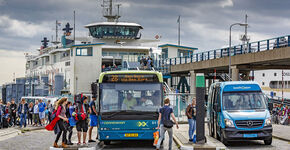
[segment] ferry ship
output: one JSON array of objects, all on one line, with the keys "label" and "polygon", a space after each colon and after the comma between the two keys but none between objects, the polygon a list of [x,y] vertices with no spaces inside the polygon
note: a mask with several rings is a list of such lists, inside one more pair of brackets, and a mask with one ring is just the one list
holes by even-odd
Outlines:
[{"label": "ferry ship", "polygon": [[[19,101],[22,96],[59,96],[65,94],[73,96],[79,94],[91,94],[91,84],[96,81],[100,73],[104,71],[128,69],[133,68],[137,69],[140,67],[139,60],[143,57],[151,57],[153,61],[161,58],[169,58],[191,54],[198,49],[196,48],[164,43],[161,46],[158,34],[153,39],[143,39],[141,32],[143,28],[140,24],[131,22],[124,22],[120,21],[120,14],[113,11],[113,4],[112,0],[103,0],[103,16],[108,20],[105,22],[97,22],[83,26],[89,30],[89,36],[85,37],[77,37],[71,33],[73,29],[68,22],[64,30],[64,34],[61,38],[61,42],[57,41],[53,41],[53,46],[47,46],[49,41],[46,37],[42,40],[43,46],[37,50],[37,54],[26,53],[26,68],[25,77],[17,78],[15,82],[3,85],[2,97],[5,102],[9,101],[13,98]],[[56,28],[58,23],[56,20]]]},{"label": "ferry ship", "polygon": [[290,70],[263,70],[259,71],[254,71],[254,80],[258,82],[265,94],[271,97],[273,97],[281,99],[290,99]]}]

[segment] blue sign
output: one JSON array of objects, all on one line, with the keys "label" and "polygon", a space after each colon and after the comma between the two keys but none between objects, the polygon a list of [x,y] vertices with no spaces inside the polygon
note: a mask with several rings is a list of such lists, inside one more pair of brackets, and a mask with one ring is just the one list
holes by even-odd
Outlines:
[{"label": "blue sign", "polygon": [[259,85],[257,84],[234,84],[232,85],[226,85],[224,88],[224,92],[244,91],[261,91],[261,89]]}]

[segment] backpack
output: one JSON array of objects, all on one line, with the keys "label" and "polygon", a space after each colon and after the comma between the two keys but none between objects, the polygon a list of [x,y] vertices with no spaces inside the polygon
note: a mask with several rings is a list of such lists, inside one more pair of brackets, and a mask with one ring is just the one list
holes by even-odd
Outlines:
[{"label": "backpack", "polygon": [[165,116],[164,118],[163,112],[164,114],[164,106],[162,109],[161,115],[162,114],[163,119],[163,123],[164,127],[168,128],[172,128],[174,124],[172,120],[168,119],[167,120]]},{"label": "backpack", "polygon": [[[57,108],[56,111],[55,109],[51,115],[51,120],[54,120],[56,117]],[[62,110],[62,106],[60,104],[60,106]]]},{"label": "backpack", "polygon": [[[75,120],[79,121],[80,120],[86,120],[87,116],[85,112],[84,111],[83,107],[86,107],[82,105],[84,104],[80,103],[79,103],[78,107],[77,107],[75,116]],[[80,109],[80,113],[79,111]]]}]

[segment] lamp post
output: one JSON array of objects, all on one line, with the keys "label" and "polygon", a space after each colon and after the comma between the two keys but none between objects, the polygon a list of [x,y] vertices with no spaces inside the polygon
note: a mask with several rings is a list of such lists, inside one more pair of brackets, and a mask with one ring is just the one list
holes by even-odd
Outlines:
[{"label": "lamp post", "polygon": [[233,26],[237,25],[246,27],[247,25],[248,27],[248,24],[238,23],[233,23],[235,24],[231,24],[230,27],[229,42],[229,81],[233,80],[232,79],[231,70],[231,30]]}]

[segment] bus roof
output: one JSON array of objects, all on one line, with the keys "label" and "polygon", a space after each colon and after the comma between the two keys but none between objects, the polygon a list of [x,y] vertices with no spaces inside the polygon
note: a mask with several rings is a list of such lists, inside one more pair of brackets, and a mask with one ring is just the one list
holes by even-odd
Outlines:
[{"label": "bus roof", "polygon": [[217,82],[220,86],[222,91],[227,92],[244,91],[261,91],[261,89],[258,83],[254,81],[232,81],[228,82]]},{"label": "bus roof", "polygon": [[159,80],[159,82],[163,82],[163,78],[162,73],[161,73],[157,71],[153,71],[139,70],[126,70],[124,71],[110,71],[101,73],[99,79],[99,83],[102,83],[103,81],[103,77],[108,74],[153,74],[157,75],[157,76]]}]

